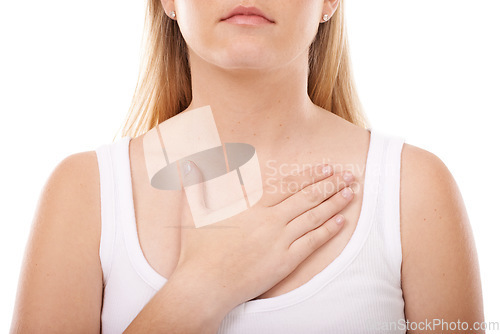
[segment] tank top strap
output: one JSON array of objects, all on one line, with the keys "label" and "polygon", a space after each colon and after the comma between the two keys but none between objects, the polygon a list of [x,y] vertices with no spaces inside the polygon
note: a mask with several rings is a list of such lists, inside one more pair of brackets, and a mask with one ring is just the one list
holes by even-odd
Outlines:
[{"label": "tank top strap", "polygon": [[395,278],[400,281],[402,258],[402,253],[400,227],[400,190],[401,168],[401,157],[403,145],[405,141],[404,137],[381,132],[377,130],[371,130],[379,137],[380,167],[378,177],[379,190],[378,191],[377,216],[378,231],[384,241],[383,250],[385,256],[391,269],[391,272],[395,273]]},{"label": "tank top strap", "polygon": [[111,270],[116,242],[117,231],[119,227],[117,223],[119,211],[117,207],[120,201],[120,197],[123,193],[122,189],[125,185],[123,181],[124,171],[128,165],[122,165],[128,162],[128,143],[131,138],[127,136],[120,139],[116,142],[104,144],[95,149],[98,163],[100,179],[101,217],[101,232],[99,252],[103,274],[103,280],[104,286],[106,286]]}]

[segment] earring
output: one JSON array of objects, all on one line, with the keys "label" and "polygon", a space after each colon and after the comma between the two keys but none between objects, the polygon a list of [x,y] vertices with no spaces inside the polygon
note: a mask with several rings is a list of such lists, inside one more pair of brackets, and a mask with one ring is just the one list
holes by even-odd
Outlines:
[{"label": "earring", "polygon": [[323,19],[325,22],[328,21],[329,17],[326,13],[323,17]]},{"label": "earring", "polygon": [[172,18],[175,18],[176,16],[175,11],[172,11],[169,13]]}]

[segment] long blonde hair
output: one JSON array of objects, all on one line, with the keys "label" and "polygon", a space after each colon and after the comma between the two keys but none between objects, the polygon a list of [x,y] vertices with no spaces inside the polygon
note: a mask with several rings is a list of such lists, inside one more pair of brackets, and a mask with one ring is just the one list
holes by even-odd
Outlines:
[{"label": "long blonde hair", "polygon": [[[143,39],[140,73],[125,123],[121,129],[122,137],[127,135],[134,137],[141,135],[167,119],[174,116],[188,107],[192,99],[190,70],[186,43],[175,20],[170,19],[165,13],[160,0],[148,0],[147,5]],[[315,38],[310,47],[309,54],[309,66],[308,93],[313,103],[335,114],[356,125],[366,128],[371,127],[365,115],[354,85],[344,18],[344,6],[341,0],[334,15],[328,22],[320,24]]]}]

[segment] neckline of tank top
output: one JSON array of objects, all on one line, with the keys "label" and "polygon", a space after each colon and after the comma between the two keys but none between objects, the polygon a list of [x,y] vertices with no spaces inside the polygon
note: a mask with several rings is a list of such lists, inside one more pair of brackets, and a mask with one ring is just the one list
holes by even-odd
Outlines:
[{"label": "neckline of tank top", "polygon": [[[331,281],[341,274],[357,256],[365,243],[372,225],[374,212],[378,194],[380,159],[383,147],[383,135],[371,128],[366,128],[370,133],[370,139],[365,168],[365,176],[361,209],[356,227],[347,244],[338,256],[321,271],[304,284],[286,293],[273,297],[247,301],[237,306],[233,311],[241,313],[250,313],[270,311],[290,306],[309,298],[318,292]],[[123,163],[125,167],[124,173],[126,178],[124,187],[125,191],[123,195],[127,205],[118,213],[126,231],[124,235],[128,255],[133,266],[138,275],[149,285],[154,289],[158,291],[168,279],[161,275],[150,265],[141,249],[138,236],[132,190],[132,183],[130,165],[129,144],[132,137],[124,136],[116,143],[122,146]],[[367,197],[368,192],[371,196]]]}]

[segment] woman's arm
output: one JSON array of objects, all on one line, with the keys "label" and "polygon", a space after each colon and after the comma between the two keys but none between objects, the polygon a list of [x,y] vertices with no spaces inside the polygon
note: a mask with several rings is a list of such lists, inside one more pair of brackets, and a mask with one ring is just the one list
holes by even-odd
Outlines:
[{"label": "woman's arm", "polygon": [[[408,333],[485,333],[473,328],[475,322],[484,321],[480,274],[474,239],[464,203],[455,180],[443,162],[432,153],[411,145],[404,144],[402,155],[401,178],[401,230],[403,257],[402,268],[402,284],[406,317],[412,326],[417,326],[420,322],[422,327]],[[459,331],[451,326],[466,326],[470,329],[466,331]],[[482,172],[476,170],[470,177],[476,177]]]},{"label": "woman's arm", "polygon": [[10,333],[100,333],[100,317],[102,294],[102,274],[99,255],[100,223],[100,215],[99,176],[97,158],[94,152],[90,151],[71,155],[58,164],[48,179],[42,191],[31,228],[20,275],[13,317]]},{"label": "woman's arm", "polygon": [[123,333],[125,334],[140,333],[154,334],[158,333],[181,334],[211,334],[216,333],[224,317],[234,306],[230,303],[224,303],[223,292],[214,288],[216,284],[210,284],[202,271],[198,273],[190,272],[183,273],[177,269],[163,286],[144,307]]}]

